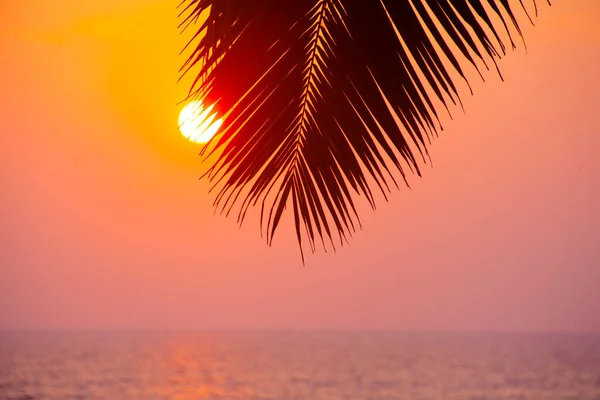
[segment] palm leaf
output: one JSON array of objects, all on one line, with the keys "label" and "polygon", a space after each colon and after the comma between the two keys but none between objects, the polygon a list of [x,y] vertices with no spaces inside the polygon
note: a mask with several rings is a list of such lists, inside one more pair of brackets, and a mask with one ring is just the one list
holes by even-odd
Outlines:
[{"label": "palm leaf", "polygon": [[428,161],[427,145],[440,128],[437,109],[460,103],[455,78],[466,80],[464,66],[471,65],[478,71],[495,65],[495,60],[506,53],[506,46],[515,47],[514,38],[522,35],[512,6],[518,6],[528,16],[525,4],[516,0],[186,0],[182,6],[183,27],[194,25],[197,30],[191,42],[192,52],[181,70],[185,73],[193,68],[196,77],[189,95],[215,107],[225,118],[220,135],[202,151],[204,155],[219,154],[206,174],[219,190],[214,205],[228,216],[235,208],[240,224],[251,206],[260,205],[261,229],[270,245],[286,208],[291,207],[300,249],[306,241],[314,252],[318,240],[325,249],[344,243],[361,224],[355,206],[356,196],[363,196],[375,207],[373,187],[384,194],[397,184],[393,177],[398,171],[405,182],[408,171],[420,175],[419,164]]}]

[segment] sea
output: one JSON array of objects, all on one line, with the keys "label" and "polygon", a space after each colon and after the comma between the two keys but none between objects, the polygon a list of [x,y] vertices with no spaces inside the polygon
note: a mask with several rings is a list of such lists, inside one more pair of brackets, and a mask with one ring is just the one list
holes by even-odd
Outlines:
[{"label": "sea", "polygon": [[490,400],[600,400],[600,335],[564,335],[362,332],[56,332],[0,332],[0,400],[189,400],[212,399],[243,400]]}]

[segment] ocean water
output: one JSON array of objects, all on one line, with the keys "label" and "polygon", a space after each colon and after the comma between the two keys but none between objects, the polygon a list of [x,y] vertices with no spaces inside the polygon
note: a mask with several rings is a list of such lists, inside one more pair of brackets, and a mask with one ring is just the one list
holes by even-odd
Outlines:
[{"label": "ocean water", "polygon": [[560,336],[538,335],[354,333],[65,333],[0,333],[0,400],[96,400],[168,400],[224,399],[239,400],[400,400],[438,399],[461,400],[524,399],[539,400],[600,400],[600,336]]}]

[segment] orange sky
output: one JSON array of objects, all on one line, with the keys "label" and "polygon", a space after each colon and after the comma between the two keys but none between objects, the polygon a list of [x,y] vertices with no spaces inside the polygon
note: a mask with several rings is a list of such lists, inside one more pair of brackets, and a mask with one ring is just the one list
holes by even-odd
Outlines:
[{"label": "orange sky", "polygon": [[26,0],[0,4],[0,112],[0,186],[0,328],[103,328],[218,329],[223,328],[574,331],[600,331],[600,166],[595,158],[600,147],[600,73],[600,3],[596,0],[556,0],[551,8],[541,3],[535,29],[524,24],[529,53],[520,48],[500,63],[506,83],[489,73],[486,85],[474,79],[475,98],[464,94],[465,115],[458,110],[431,149],[434,167],[424,169],[424,179],[411,179],[412,189],[392,193],[390,203],[381,202],[375,214],[363,204],[363,228],[339,253],[310,255],[303,269],[290,224],[281,227],[272,249],[259,236],[257,220],[250,218],[240,230],[235,220],[213,215],[208,182],[196,180],[202,174],[198,145],[187,142],[177,131],[178,101],[183,99],[187,86],[175,84],[182,59],[177,53],[185,41],[176,32],[176,2],[146,0],[91,2]]}]

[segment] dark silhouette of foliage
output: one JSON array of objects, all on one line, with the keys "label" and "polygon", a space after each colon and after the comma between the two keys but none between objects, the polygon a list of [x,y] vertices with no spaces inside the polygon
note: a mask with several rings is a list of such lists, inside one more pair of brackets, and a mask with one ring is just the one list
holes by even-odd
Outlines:
[{"label": "dark silhouette of foliage", "polygon": [[[181,7],[182,29],[194,25],[195,34],[189,45],[190,55],[182,69],[183,74],[192,69],[197,76],[188,95],[214,107],[225,119],[220,133],[203,151],[204,156],[217,152],[217,160],[206,173],[219,189],[214,205],[228,215],[235,207],[241,224],[250,206],[260,204],[261,229],[270,245],[286,206],[291,207],[300,248],[306,239],[313,252],[319,240],[326,249],[339,241],[342,245],[360,224],[355,205],[355,196],[364,196],[374,208],[374,186],[385,195],[396,183],[394,176],[401,176],[405,183],[408,170],[420,176],[419,164],[428,161],[427,145],[440,128],[437,109],[460,103],[455,79],[467,81],[464,68],[470,65],[478,70],[496,68],[496,59],[506,54],[506,46],[515,47],[515,37],[522,37],[515,9],[525,17],[531,16],[521,0],[185,0]],[[535,0],[530,7],[537,14]]]}]

